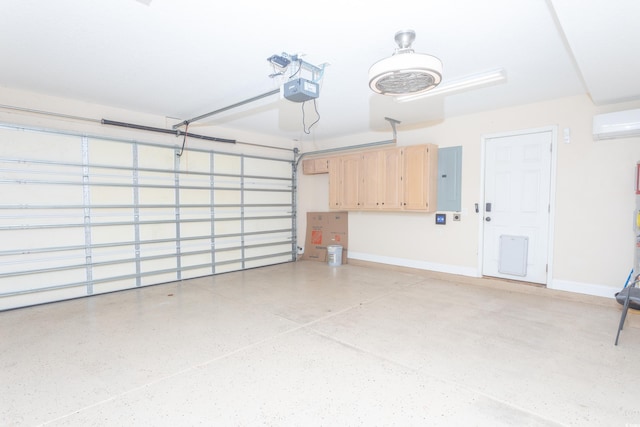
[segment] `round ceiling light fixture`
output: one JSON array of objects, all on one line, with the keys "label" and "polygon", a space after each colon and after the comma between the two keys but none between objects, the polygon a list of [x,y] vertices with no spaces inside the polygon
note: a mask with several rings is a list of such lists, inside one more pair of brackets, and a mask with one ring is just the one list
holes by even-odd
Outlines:
[{"label": "round ceiling light fixture", "polygon": [[434,88],[442,81],[442,62],[437,58],[430,55],[415,53],[411,46],[415,38],[415,30],[402,30],[395,33],[395,40],[399,47],[395,51],[392,56],[381,60],[372,65],[369,70],[369,86],[375,92],[385,95],[404,95],[421,93]]}]

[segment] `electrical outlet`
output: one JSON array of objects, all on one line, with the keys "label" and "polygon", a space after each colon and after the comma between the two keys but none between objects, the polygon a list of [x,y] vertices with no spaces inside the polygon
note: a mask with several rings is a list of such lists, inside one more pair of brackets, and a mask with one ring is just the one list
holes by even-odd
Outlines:
[{"label": "electrical outlet", "polygon": [[453,217],[453,221],[460,221],[461,219],[461,214],[459,213],[454,213],[452,217]]}]

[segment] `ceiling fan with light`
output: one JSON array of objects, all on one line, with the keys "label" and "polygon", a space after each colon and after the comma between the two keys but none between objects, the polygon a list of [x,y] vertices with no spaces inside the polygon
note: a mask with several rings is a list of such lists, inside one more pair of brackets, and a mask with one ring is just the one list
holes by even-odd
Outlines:
[{"label": "ceiling fan with light", "polygon": [[384,95],[395,96],[397,102],[405,102],[432,96],[456,93],[467,90],[484,87],[506,81],[506,74],[502,68],[485,73],[467,76],[441,85],[443,73],[443,67],[440,59],[432,55],[416,53],[411,46],[415,39],[415,30],[400,30],[395,35],[395,40],[398,46],[392,56],[383,59],[373,64],[369,70],[369,86],[374,92]]},{"label": "ceiling fan with light", "polygon": [[415,39],[415,30],[402,30],[395,33],[395,40],[398,46],[393,55],[374,63],[369,70],[369,86],[375,92],[385,95],[399,95],[414,94],[427,91],[437,86],[442,81],[442,62],[434,56],[417,53],[410,47]]}]

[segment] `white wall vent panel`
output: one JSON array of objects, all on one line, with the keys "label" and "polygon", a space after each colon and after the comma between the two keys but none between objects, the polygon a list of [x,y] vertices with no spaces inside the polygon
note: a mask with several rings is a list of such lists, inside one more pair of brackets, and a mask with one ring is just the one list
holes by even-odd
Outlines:
[{"label": "white wall vent panel", "polygon": [[526,276],[527,272],[528,244],[528,237],[524,236],[500,235],[499,262],[499,267],[498,271],[503,274],[522,276]]}]

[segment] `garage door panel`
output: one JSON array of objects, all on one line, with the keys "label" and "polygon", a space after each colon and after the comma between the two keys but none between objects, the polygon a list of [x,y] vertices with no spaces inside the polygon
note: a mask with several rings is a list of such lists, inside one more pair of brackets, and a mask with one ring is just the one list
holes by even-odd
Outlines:
[{"label": "garage door panel", "polygon": [[94,283],[92,295],[94,295],[112,292],[129,289],[136,287],[137,281],[135,277],[132,277],[120,279],[114,278],[112,277],[109,281],[105,282],[100,282]]},{"label": "garage door panel", "polygon": [[293,159],[259,157],[187,148],[179,158],[175,147],[20,127],[3,123],[0,127],[0,189],[4,197],[0,202],[0,310],[149,285],[295,260],[293,197]]}]

